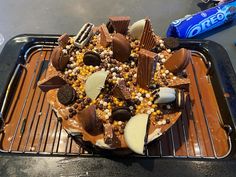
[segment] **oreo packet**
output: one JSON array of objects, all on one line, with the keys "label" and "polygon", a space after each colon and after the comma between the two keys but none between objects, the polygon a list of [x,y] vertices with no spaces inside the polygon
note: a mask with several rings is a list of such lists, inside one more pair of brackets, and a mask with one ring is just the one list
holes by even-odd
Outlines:
[{"label": "oreo packet", "polygon": [[206,10],[197,13],[192,15],[188,15],[183,18],[173,21],[169,26],[166,35],[168,37],[189,38],[191,38],[205,32],[222,25],[233,20],[235,16],[236,12],[236,1],[234,0]]}]

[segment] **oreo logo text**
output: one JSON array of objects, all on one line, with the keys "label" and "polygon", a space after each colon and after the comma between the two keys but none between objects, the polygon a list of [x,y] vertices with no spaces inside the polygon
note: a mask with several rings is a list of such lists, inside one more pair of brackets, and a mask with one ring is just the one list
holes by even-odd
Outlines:
[{"label": "oreo logo text", "polygon": [[226,16],[225,18],[225,14],[221,12],[219,12],[215,14],[210,16],[202,21],[198,24],[197,24],[190,28],[187,32],[187,37],[190,38],[199,34],[212,28],[220,25],[221,25],[223,21],[224,23]]}]

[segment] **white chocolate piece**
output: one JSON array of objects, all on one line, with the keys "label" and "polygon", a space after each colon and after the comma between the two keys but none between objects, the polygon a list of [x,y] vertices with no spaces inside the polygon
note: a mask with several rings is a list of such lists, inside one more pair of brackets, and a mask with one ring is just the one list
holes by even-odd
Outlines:
[{"label": "white chocolate piece", "polygon": [[144,19],[138,21],[134,23],[133,23],[129,30],[130,35],[133,39],[137,39],[139,40],[141,39],[145,24],[146,20]]},{"label": "white chocolate piece", "polygon": [[108,72],[104,71],[98,71],[94,73],[87,78],[85,85],[85,91],[87,95],[87,96],[94,100],[95,99],[96,99],[98,95],[99,95],[101,90],[104,86],[106,78],[107,78]]},{"label": "white chocolate piece", "polygon": [[176,93],[175,89],[171,88],[163,87],[161,87],[158,92],[157,94],[159,95],[157,99],[153,102],[157,104],[158,103],[163,104],[173,102],[176,98]]},{"label": "white chocolate piece", "polygon": [[138,154],[144,154],[144,146],[147,126],[149,114],[137,114],[128,121],[125,127],[124,131],[124,135],[125,141],[128,147],[133,151]]}]

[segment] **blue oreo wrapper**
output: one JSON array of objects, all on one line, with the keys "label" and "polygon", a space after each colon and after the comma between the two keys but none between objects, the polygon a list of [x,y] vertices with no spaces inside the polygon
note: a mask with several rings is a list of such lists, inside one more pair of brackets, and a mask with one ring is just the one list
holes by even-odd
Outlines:
[{"label": "blue oreo wrapper", "polygon": [[173,21],[168,28],[166,36],[169,37],[187,38],[191,38],[205,32],[222,25],[230,21],[232,21],[236,13],[236,1],[231,1],[227,3],[225,3],[220,5],[192,15],[185,16],[184,18],[177,20]]}]

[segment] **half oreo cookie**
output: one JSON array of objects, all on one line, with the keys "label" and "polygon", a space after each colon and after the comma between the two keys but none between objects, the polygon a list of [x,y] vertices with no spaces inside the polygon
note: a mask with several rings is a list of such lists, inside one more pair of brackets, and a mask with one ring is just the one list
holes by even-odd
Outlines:
[{"label": "half oreo cookie", "polygon": [[68,85],[65,85],[59,88],[58,93],[57,91],[57,96],[60,103],[64,105],[67,105],[74,101],[76,96],[76,90],[75,92],[74,88],[67,84]]}]

